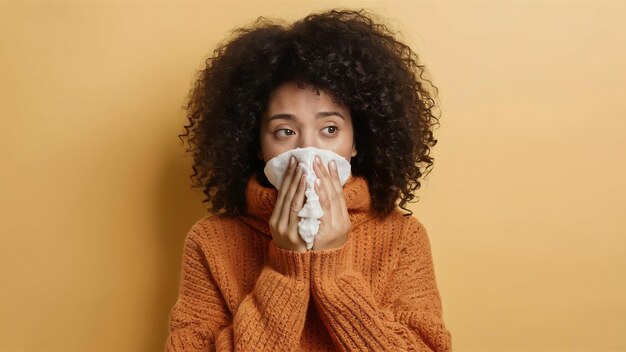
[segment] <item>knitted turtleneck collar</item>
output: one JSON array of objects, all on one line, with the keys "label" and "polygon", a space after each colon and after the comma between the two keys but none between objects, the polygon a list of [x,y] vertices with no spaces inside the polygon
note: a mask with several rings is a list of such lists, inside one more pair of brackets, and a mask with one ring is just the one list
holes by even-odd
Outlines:
[{"label": "knitted turtleneck collar", "polygon": [[[246,192],[247,211],[245,215],[241,215],[240,219],[251,227],[267,236],[271,237],[271,233],[269,227],[269,219],[273,211],[278,192],[274,187],[269,188],[261,185],[257,179],[257,175],[253,174],[249,179]],[[353,229],[360,224],[366,221],[372,217],[371,210],[371,203],[368,183],[364,176],[352,176],[343,187],[343,192]]]}]

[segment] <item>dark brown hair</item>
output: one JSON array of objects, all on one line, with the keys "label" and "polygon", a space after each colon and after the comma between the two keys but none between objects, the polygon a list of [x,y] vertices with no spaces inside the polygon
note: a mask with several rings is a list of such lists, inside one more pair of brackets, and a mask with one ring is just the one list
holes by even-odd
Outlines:
[{"label": "dark brown hair", "polygon": [[434,99],[437,89],[425,77],[425,68],[411,48],[396,39],[394,33],[384,25],[373,20],[374,16],[366,11],[332,10],[322,13],[312,14],[290,25],[278,24],[261,16],[253,25],[236,29],[231,39],[216,48],[197,77],[185,107],[189,121],[179,138],[186,138],[194,161],[192,179],[194,187],[202,187],[212,212],[230,216],[242,214],[246,208],[245,190],[249,177],[255,173],[264,180],[263,161],[258,159],[260,119],[272,90],[282,83],[292,81],[308,84],[327,93],[350,109],[353,121],[357,155],[351,161],[353,175],[363,175],[367,180],[370,189],[373,213],[381,218],[392,212],[398,201],[401,208],[414,199],[414,191],[420,187],[420,178],[430,172],[433,162],[429,149],[436,144],[432,131],[439,121],[434,113],[436,106]]}]

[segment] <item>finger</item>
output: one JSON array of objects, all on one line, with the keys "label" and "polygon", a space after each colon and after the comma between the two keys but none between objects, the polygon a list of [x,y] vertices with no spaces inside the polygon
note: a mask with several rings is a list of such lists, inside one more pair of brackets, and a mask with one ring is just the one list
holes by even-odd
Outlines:
[{"label": "finger", "polygon": [[348,214],[347,209],[345,198],[343,192],[343,187],[342,187],[338,172],[337,165],[336,161],[332,160],[329,164],[329,168],[332,182],[335,190],[336,190],[341,206],[341,212],[344,216]]},{"label": "finger", "polygon": [[328,166],[331,181],[334,189],[341,194],[342,192],[342,187],[337,168],[337,165],[335,160],[331,160],[329,163],[329,168]]},{"label": "finger", "polygon": [[[287,192],[285,196],[281,211],[280,217],[278,223],[279,227],[282,228],[287,229],[289,225],[290,213],[295,209],[292,209],[292,205],[295,194],[300,182],[299,182],[303,172],[302,168],[298,165],[297,169],[291,183],[288,188]],[[298,211],[301,209],[296,209],[294,210]]]},{"label": "finger", "polygon": [[291,156],[290,159],[290,164],[285,171],[277,197],[275,205],[275,209],[281,209],[288,186],[291,183],[296,166],[297,162],[295,161],[295,157]]},{"label": "finger", "polygon": [[314,183],[314,187],[315,191],[318,196],[320,205],[323,211],[324,211],[324,215],[322,217],[323,219],[326,215],[330,215],[330,202],[329,198],[326,194],[326,193],[325,189],[321,186],[321,178],[317,178]]},{"label": "finger", "polygon": [[315,189],[320,199],[320,204],[324,212],[324,216],[332,214],[332,196],[328,189],[326,185],[324,173],[322,165],[316,161],[313,166],[314,172],[318,178],[316,181]]},{"label": "finger", "polygon": [[323,164],[321,159],[318,155],[316,158],[317,162],[316,163],[318,168],[321,172],[322,175],[321,180],[321,184],[322,188],[326,191],[326,194],[329,198],[331,208],[336,207],[341,204],[334,203],[338,200],[338,194],[333,185],[331,177],[326,168]]},{"label": "finger", "polygon": [[298,213],[303,207],[305,198],[306,182],[306,178],[303,174],[299,178],[297,189],[292,201],[289,223],[289,233],[293,233],[298,234],[298,226],[299,218]]},{"label": "finger", "polygon": [[315,160],[314,167],[317,167],[317,171],[316,173],[318,177],[322,183],[322,187],[328,192],[329,191],[328,187],[330,184],[330,176],[320,157],[316,155]]},{"label": "finger", "polygon": [[[327,172],[325,166],[319,165],[324,175],[322,182],[323,185],[329,200],[330,211],[332,215],[330,219],[337,221],[348,216],[347,208],[343,199],[343,191],[340,182],[333,180],[337,177],[338,179],[338,173],[335,171],[336,176],[332,176],[332,167],[334,160],[329,163],[329,172]],[[336,163],[335,165],[335,169],[336,171]]]}]

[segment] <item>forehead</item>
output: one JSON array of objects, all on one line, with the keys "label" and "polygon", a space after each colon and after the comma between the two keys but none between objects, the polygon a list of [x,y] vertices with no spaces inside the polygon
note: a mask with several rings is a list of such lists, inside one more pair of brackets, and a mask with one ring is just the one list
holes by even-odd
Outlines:
[{"label": "forehead", "polygon": [[[299,85],[294,82],[288,82],[276,87],[270,94],[267,106],[267,113],[277,112],[304,113],[311,111],[316,112],[320,110],[327,109],[346,111],[346,107],[334,101],[331,95],[312,86],[308,85]],[[279,110],[292,110],[290,111],[277,111]]]}]

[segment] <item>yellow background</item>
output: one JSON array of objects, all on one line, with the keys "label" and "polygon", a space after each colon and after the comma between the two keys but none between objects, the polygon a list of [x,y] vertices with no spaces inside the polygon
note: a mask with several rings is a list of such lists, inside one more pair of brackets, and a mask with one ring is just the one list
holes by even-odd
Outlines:
[{"label": "yellow background", "polygon": [[[454,351],[626,351],[626,243],[625,236],[626,194],[626,1],[522,1],[396,2],[390,1],[342,2],[343,6],[368,8],[381,14],[423,58],[439,91],[442,108],[441,128],[436,131],[435,168],[418,194],[422,200],[412,207],[429,231],[446,322],[452,334]],[[193,222],[205,215],[200,191],[189,189],[190,162],[177,138],[185,121],[182,107],[198,67],[230,30],[263,15],[291,20],[337,4],[326,1],[141,2],[74,2],[0,2],[0,213],[0,350],[158,351],[164,347],[168,315],[177,295],[183,239]]]}]

